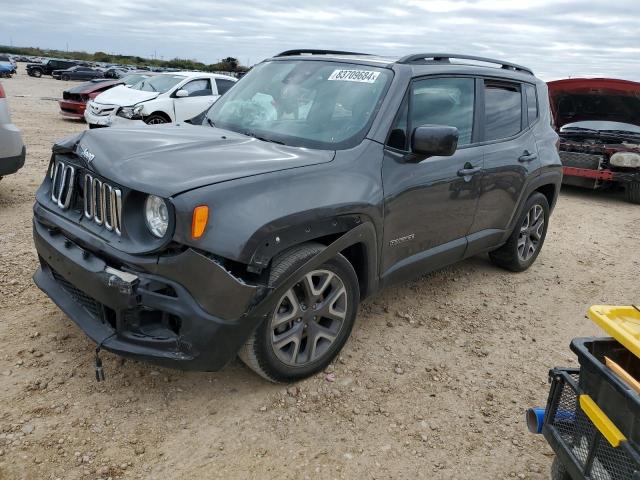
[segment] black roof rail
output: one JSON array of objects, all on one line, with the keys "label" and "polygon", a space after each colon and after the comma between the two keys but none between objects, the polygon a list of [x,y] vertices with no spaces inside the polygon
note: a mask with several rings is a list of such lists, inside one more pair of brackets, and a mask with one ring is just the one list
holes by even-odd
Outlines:
[{"label": "black roof rail", "polygon": [[274,57],[281,57],[303,55],[369,55],[369,54],[353,52],[332,50],[312,49],[296,49],[282,52]]},{"label": "black roof rail", "polygon": [[428,63],[451,63],[450,59],[470,60],[475,61],[500,65],[500,68],[515,71],[524,72],[533,75],[533,71],[527,67],[500,60],[477,56],[453,54],[439,53],[420,53],[405,56],[398,60],[397,63],[406,64],[417,63],[421,61],[425,61]]}]

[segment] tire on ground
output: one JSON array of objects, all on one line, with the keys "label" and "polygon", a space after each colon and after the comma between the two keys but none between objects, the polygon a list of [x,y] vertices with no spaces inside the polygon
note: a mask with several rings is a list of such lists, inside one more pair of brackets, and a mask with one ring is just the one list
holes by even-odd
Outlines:
[{"label": "tire on ground", "polygon": [[[271,344],[271,316],[261,323],[251,335],[238,353],[241,360],[251,369],[259,375],[272,382],[291,382],[308,377],[323,370],[339,353],[349,337],[356,317],[360,298],[358,278],[351,264],[343,255],[339,254],[317,268],[330,270],[342,280],[347,291],[347,309],[344,322],[334,342],[322,356],[310,363],[300,367],[288,365],[282,362],[276,357]],[[322,251],[326,247],[317,243],[308,243],[290,249],[276,256],[273,260],[269,278],[269,286],[279,285],[279,280],[288,277],[307,261]],[[300,279],[296,279],[290,286],[295,285]]]},{"label": "tire on ground", "polygon": [[144,122],[149,125],[155,124],[159,124],[170,123],[170,119],[167,118],[166,115],[158,112],[155,112],[145,117],[144,118]]},{"label": "tire on ground", "polygon": [[[543,246],[547,231],[549,218],[549,206],[546,196],[539,192],[535,192],[527,199],[522,213],[513,231],[505,244],[496,250],[489,253],[490,258],[494,264],[502,268],[516,272],[520,272],[529,268],[534,262]],[[528,213],[536,204],[540,205],[543,209],[544,219],[544,228],[536,249],[532,256],[525,261],[520,258],[518,254],[518,241],[522,225]]]}]

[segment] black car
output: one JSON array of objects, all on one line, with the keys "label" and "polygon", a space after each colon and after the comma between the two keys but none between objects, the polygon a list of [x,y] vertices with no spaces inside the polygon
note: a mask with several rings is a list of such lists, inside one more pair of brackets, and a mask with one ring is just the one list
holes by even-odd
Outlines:
[{"label": "black car", "polygon": [[41,63],[35,63],[26,65],[27,72],[29,76],[37,77],[41,77],[43,75],[52,75],[54,70],[61,70],[70,68],[78,65],[78,63],[74,61],[60,60],[56,60],[52,59]]},{"label": "black car", "polygon": [[99,70],[84,66],[75,66],[70,68],[61,70],[54,70],[52,73],[53,78],[61,80],[90,80],[95,79],[104,78],[104,73]]},{"label": "black car", "polygon": [[114,79],[118,79],[124,77],[130,72],[126,69],[122,68],[110,68],[104,71],[104,77],[107,78]]},{"label": "black car", "polygon": [[525,67],[485,58],[420,53],[396,59],[347,52],[287,51],[256,66],[201,117],[201,124],[91,130],[54,145],[49,172],[38,191],[34,211],[34,240],[41,264],[33,279],[100,347],[122,355],[185,369],[218,370],[238,353],[249,367],[271,381],[289,381],[306,377],[324,368],[343,347],[353,326],[360,300],[388,285],[488,251],[493,263],[513,271],[525,271],[540,253],[562,178],[546,85]]}]

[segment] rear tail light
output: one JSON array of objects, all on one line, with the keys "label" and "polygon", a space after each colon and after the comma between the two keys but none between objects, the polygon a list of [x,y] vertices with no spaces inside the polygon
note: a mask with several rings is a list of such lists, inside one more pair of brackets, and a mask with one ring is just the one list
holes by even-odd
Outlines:
[{"label": "rear tail light", "polygon": [[0,85],[0,98],[4,98],[6,97],[5,92],[1,84]]}]

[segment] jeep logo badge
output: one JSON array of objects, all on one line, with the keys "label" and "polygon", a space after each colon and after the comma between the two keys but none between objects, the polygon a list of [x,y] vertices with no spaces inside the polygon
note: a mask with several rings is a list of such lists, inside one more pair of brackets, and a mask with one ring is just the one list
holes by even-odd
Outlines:
[{"label": "jeep logo badge", "polygon": [[80,145],[79,146],[78,151],[78,155],[82,158],[88,163],[90,163],[94,160],[95,156],[87,147]]}]

